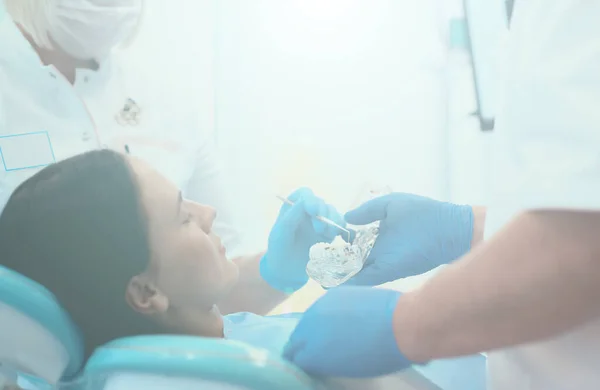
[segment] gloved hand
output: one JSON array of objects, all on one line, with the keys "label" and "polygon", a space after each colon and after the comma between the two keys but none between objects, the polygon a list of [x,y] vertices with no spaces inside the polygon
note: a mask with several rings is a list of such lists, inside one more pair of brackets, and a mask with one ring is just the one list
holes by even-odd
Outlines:
[{"label": "gloved hand", "polygon": [[393,314],[401,293],[390,290],[362,287],[346,287],[342,286],[328,291],[307,310],[293,332],[284,350],[284,357],[310,374],[343,377],[372,377],[386,375],[409,367],[412,363],[398,349],[392,325]]},{"label": "gloved hand", "polygon": [[267,252],[260,261],[260,272],[263,279],[273,287],[279,290],[290,293],[302,287],[309,280],[306,271],[306,266],[309,260],[309,251],[311,246],[320,242],[331,243],[335,237],[339,234],[339,230],[314,218],[318,216],[326,217],[342,226],[346,225],[342,217],[333,206],[327,204],[321,199],[314,195],[310,189],[302,188],[292,193],[288,198],[295,206],[284,204],[281,208],[277,219],[269,235]]},{"label": "gloved hand", "polygon": [[350,285],[377,285],[405,277],[421,274],[459,258],[470,250],[473,233],[473,213],[471,207],[442,202],[412,194],[400,193],[393,193],[369,201],[346,214],[345,219],[350,224],[361,225],[380,220],[379,235],[363,269],[345,284]]}]

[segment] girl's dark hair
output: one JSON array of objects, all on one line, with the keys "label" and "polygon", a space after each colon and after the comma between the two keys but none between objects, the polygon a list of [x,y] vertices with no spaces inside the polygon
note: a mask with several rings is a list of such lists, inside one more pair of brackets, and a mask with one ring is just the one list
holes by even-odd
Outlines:
[{"label": "girl's dark hair", "polygon": [[150,259],[150,249],[146,221],[134,176],[125,157],[107,149],[78,155],[47,167],[24,182],[14,191],[0,216],[0,263],[36,281],[51,291],[80,328],[84,337],[86,358],[97,347],[113,339],[132,335],[161,333],[160,327],[153,321],[137,313],[127,305],[125,298],[126,286],[131,278],[145,270]]}]

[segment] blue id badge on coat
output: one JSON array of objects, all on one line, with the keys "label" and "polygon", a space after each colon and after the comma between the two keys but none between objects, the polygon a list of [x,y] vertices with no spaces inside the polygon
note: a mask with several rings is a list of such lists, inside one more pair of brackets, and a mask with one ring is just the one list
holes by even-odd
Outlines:
[{"label": "blue id badge on coat", "polygon": [[56,162],[50,138],[47,131],[28,133],[0,136],[0,156],[2,160],[4,170],[8,172],[27,169],[40,168]]}]

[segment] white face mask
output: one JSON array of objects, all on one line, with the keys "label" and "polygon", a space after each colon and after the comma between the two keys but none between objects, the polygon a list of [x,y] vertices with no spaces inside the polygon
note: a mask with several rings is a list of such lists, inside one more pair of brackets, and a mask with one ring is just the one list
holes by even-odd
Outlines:
[{"label": "white face mask", "polygon": [[84,59],[95,59],[102,58],[108,55],[112,48],[125,40],[133,33],[141,13],[141,0],[55,0],[55,5],[49,14],[49,34],[60,47],[75,58]]},{"label": "white face mask", "polygon": [[15,22],[19,24],[30,34],[37,45],[48,49],[52,48],[49,37],[68,54],[79,59],[100,59],[108,55],[114,47],[128,38],[134,31],[142,11],[142,0],[5,0],[8,10]]}]

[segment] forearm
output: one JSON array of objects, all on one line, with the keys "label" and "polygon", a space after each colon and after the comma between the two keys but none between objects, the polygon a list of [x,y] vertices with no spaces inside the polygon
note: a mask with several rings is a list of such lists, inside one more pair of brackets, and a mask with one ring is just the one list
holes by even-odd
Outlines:
[{"label": "forearm", "polygon": [[269,286],[262,278],[259,271],[259,267],[260,261],[264,253],[260,253],[255,255],[242,257],[232,260],[238,264],[239,272],[239,280],[236,286],[225,301],[219,304],[219,308],[222,314],[226,314],[244,311],[262,315],[265,315],[288,297],[288,295]]},{"label": "forearm", "polygon": [[522,214],[489,241],[480,245],[460,260],[446,268],[414,292],[403,295],[398,302],[394,316],[394,329],[400,350],[414,362],[475,353],[542,340],[565,332],[600,316],[600,246],[597,234],[600,230],[600,214],[559,211],[540,211]]},{"label": "forearm", "polygon": [[472,206],[473,216],[473,235],[471,243],[471,248],[473,248],[483,241],[484,237],[484,231],[486,216],[487,209],[485,207],[477,206]]}]

